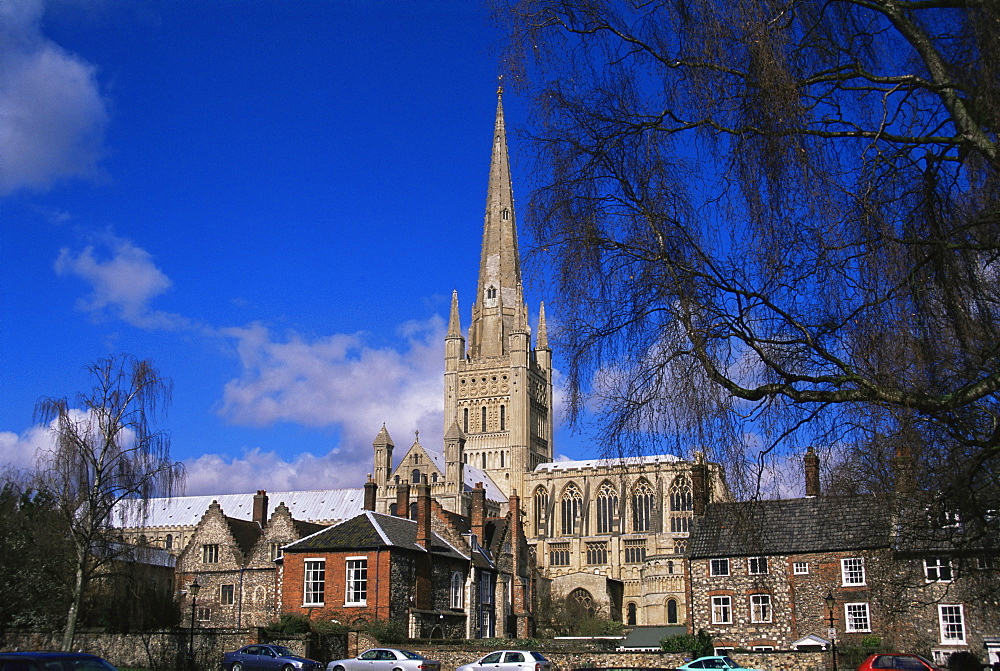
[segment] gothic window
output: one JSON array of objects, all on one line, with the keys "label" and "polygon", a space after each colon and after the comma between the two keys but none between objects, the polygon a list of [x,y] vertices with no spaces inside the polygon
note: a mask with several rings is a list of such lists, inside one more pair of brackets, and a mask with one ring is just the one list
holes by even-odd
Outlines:
[{"label": "gothic window", "polygon": [[486,289],[486,299],[496,299],[497,295],[497,289],[493,286],[491,286]]},{"label": "gothic window", "polygon": [[463,608],[464,602],[464,575],[460,572],[457,571],[452,573],[451,586],[451,590],[450,607],[454,609],[459,609]]},{"label": "gothic window", "polygon": [[651,530],[652,526],[652,518],[654,507],[654,493],[653,489],[647,481],[643,480],[638,483],[633,491],[632,499],[633,517],[633,532],[646,532]]},{"label": "gothic window", "polygon": [[674,480],[669,490],[670,512],[670,531],[674,533],[689,533],[693,508],[693,500],[691,486],[686,477],[679,477]]},{"label": "gothic window", "polygon": [[481,431],[486,433],[487,429],[487,409],[484,405],[481,409]]},{"label": "gothic window", "polygon": [[420,469],[413,469],[411,473],[411,482],[414,484],[420,484]]},{"label": "gothic window", "polygon": [[172,549],[173,545],[173,537],[171,534],[167,534],[165,538],[165,549],[170,550]]},{"label": "gothic window", "polygon": [[438,481],[438,474],[439,473],[436,472],[432,473],[431,479],[433,483],[437,483]]},{"label": "gothic window", "polygon": [[463,429],[465,433],[469,433],[469,408],[464,408],[463,411],[463,421],[464,427]]},{"label": "gothic window", "polygon": [[500,404],[499,411],[499,420],[500,424],[499,428],[501,431],[505,430],[505,406]]},{"label": "gothic window", "polygon": [[549,562],[551,566],[569,566],[570,562],[570,550],[569,543],[554,543],[550,545],[549,558]]},{"label": "gothic window", "polygon": [[579,490],[575,484],[570,484],[564,491],[561,502],[561,509],[562,535],[571,535],[576,533],[576,523],[580,516],[582,505],[582,497]]},{"label": "gothic window", "polygon": [[586,560],[588,565],[603,565],[608,563],[608,544],[605,540],[600,542],[592,542],[586,544]]},{"label": "gothic window", "polygon": [[612,533],[614,526],[614,518],[618,505],[618,495],[614,488],[610,482],[605,481],[599,488],[597,500],[597,533]]},{"label": "gothic window", "polygon": [[586,590],[582,588],[576,588],[567,595],[567,604],[571,611],[582,612],[591,617],[595,616],[598,610],[594,603],[592,595]]},{"label": "gothic window", "polygon": [[544,488],[540,487],[535,490],[534,498],[534,509],[535,531],[536,535],[541,536],[545,535],[547,526],[548,496],[547,492]]},{"label": "gothic window", "polygon": [[641,563],[645,561],[646,553],[646,539],[628,539],[624,541],[625,562],[630,564]]},{"label": "gothic window", "polygon": [[504,208],[501,213],[502,219],[506,221],[507,220],[508,220],[510,216],[510,212],[508,208]]}]

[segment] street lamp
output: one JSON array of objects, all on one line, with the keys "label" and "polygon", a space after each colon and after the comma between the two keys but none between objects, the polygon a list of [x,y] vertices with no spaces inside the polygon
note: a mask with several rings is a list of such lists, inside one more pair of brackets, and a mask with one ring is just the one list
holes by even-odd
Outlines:
[{"label": "street lamp", "polygon": [[829,626],[828,635],[831,641],[832,661],[832,670],[837,671],[836,640],[836,630],[834,626],[834,608],[835,600],[831,590],[824,600],[828,609],[828,618]]},{"label": "street lamp", "polygon": [[195,625],[196,599],[201,586],[198,584],[196,576],[193,582],[188,585],[188,592],[192,599],[191,629],[190,633],[189,650],[189,660],[193,668],[194,662],[194,633]]}]

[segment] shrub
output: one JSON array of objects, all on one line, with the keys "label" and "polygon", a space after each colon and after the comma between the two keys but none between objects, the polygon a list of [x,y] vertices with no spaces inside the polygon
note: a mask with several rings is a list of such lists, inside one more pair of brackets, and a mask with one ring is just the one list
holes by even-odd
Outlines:
[{"label": "shrub", "polygon": [[279,619],[269,624],[264,628],[271,634],[302,634],[309,633],[312,628],[312,623],[307,617],[300,615],[286,613],[281,615]]},{"label": "shrub", "polygon": [[407,633],[404,627],[400,622],[393,620],[376,620],[366,625],[363,629],[364,632],[374,637],[382,644],[396,643],[400,643],[407,640]]},{"label": "shrub", "polygon": [[661,640],[660,644],[663,651],[679,653],[690,652],[694,657],[711,656],[714,652],[713,643],[711,637],[703,630],[699,630],[697,635],[681,634],[667,637]]}]

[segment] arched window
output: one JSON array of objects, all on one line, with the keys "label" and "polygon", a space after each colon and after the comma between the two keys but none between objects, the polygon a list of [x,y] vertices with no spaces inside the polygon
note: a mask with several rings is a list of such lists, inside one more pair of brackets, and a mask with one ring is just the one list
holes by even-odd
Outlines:
[{"label": "arched window", "polygon": [[165,538],[165,549],[170,550],[173,548],[173,537],[171,534],[167,534]]},{"label": "arched window", "polygon": [[486,433],[487,429],[487,409],[484,405],[481,409],[481,431]]},{"label": "arched window", "polygon": [[389,512],[390,516],[396,516],[397,514],[397,505],[396,503],[392,503],[389,508]]},{"label": "arched window", "polygon": [[546,534],[549,497],[547,492],[542,486],[535,489],[534,498],[534,509],[535,531],[537,536],[543,536]]},{"label": "arched window", "polygon": [[500,466],[501,468],[505,467],[505,453],[502,449],[499,453],[500,461]]},{"label": "arched window", "polygon": [[459,609],[463,608],[464,602],[464,575],[460,572],[453,572],[451,580],[450,603],[451,608],[455,609]]},{"label": "arched window", "polygon": [[635,603],[631,602],[627,604],[627,624],[631,626],[637,625],[637,607]]},{"label": "arched window", "polygon": [[505,430],[505,406],[500,404],[499,411],[499,420],[500,424],[499,428],[501,431]]},{"label": "arched window", "polygon": [[411,483],[416,484],[420,483],[420,469],[413,469],[411,473]]},{"label": "arched window", "polygon": [[590,617],[596,616],[598,610],[591,594],[586,590],[582,588],[576,588],[567,595],[567,606],[571,613],[584,614]]},{"label": "arched window", "polygon": [[654,507],[654,492],[650,484],[646,480],[641,480],[636,486],[633,492],[632,498],[633,518],[633,532],[643,532],[650,531],[652,524],[652,518]]},{"label": "arched window", "polygon": [[615,515],[618,505],[618,495],[614,488],[610,482],[605,481],[599,488],[597,500],[597,533],[601,534],[613,532]]},{"label": "arched window", "polygon": [[666,604],[667,618],[667,624],[678,624],[678,610],[677,601],[674,599],[669,599]]},{"label": "arched window", "polygon": [[577,520],[580,518],[582,506],[582,497],[579,490],[576,485],[571,483],[564,491],[561,501],[561,511],[562,535],[571,535],[576,533],[576,528]]},{"label": "arched window", "polygon": [[469,409],[464,407],[463,412],[463,425],[464,425],[463,429],[465,433],[469,433]]},{"label": "arched window", "polygon": [[482,456],[482,468],[484,471],[487,467],[487,455],[484,451],[481,456]]},{"label": "arched window", "polygon": [[669,490],[670,512],[670,531],[674,533],[688,533],[690,529],[690,523],[693,513],[693,504],[692,491],[689,481],[684,476],[675,478]]},{"label": "arched window", "polygon": [[437,483],[438,481],[438,473],[434,471],[431,476],[432,483]]},{"label": "arched window", "polygon": [[409,508],[409,519],[416,520],[418,516],[418,507],[416,502],[411,502]]}]

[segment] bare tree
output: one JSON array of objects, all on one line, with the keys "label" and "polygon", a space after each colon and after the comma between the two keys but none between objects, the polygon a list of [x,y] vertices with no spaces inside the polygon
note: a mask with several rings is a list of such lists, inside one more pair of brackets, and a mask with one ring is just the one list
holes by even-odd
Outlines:
[{"label": "bare tree", "polygon": [[64,530],[73,540],[71,597],[62,642],[63,651],[71,648],[82,602],[89,583],[105,566],[117,560],[125,550],[112,526],[112,512],[119,503],[128,503],[118,508],[140,517],[145,514],[145,505],[151,497],[170,494],[183,478],[183,465],[170,460],[168,434],[150,428],[161,407],[170,400],[171,382],[160,375],[150,362],[126,354],[99,360],[87,367],[95,384],[89,392],[78,394],[74,408],[65,398],[44,398],[36,405],[36,421],[51,426],[55,438],[52,453],[44,456],[39,466],[40,488],[56,498]]},{"label": "bare tree", "polygon": [[982,521],[998,508],[1000,445],[1000,217],[998,182],[1000,163],[1000,2],[978,0],[495,0],[497,17],[508,26],[511,79],[533,98],[531,133],[539,183],[528,211],[541,258],[555,269],[561,344],[568,357],[571,407],[600,407],[604,443],[620,451],[648,450],[657,441],[706,445],[729,466],[731,484],[747,496],[758,495],[763,462],[811,443],[835,447],[865,473],[884,475],[858,483],[859,488],[887,491],[902,472],[888,461],[906,461],[920,492],[943,492]]}]

